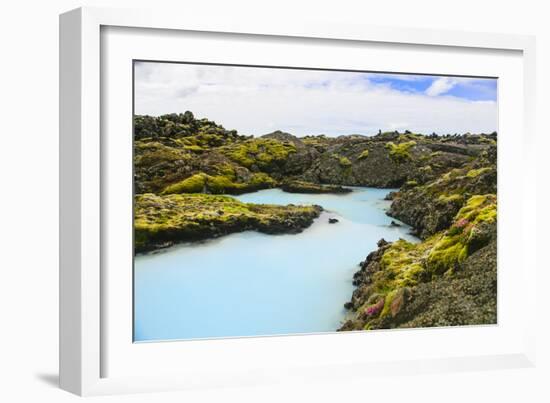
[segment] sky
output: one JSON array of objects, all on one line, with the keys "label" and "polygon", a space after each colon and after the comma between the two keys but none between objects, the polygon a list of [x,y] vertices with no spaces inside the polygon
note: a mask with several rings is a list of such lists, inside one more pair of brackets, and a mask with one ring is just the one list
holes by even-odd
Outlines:
[{"label": "sky", "polygon": [[155,116],[192,111],[196,118],[207,118],[229,129],[236,129],[240,134],[257,136],[280,130],[299,136],[323,134],[330,136],[354,134],[373,135],[379,131],[408,130],[422,134],[476,133],[497,131],[497,79],[401,74],[311,70],[148,62],[135,62],[135,113]]}]

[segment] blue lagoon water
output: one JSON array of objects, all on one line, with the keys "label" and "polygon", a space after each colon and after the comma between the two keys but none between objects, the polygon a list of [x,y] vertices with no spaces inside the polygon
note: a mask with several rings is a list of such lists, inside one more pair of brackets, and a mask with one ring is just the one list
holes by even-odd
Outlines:
[{"label": "blue lagoon water", "polygon": [[[368,253],[376,249],[376,242],[381,238],[391,241],[400,238],[416,241],[415,237],[408,234],[410,227],[390,227],[391,218],[384,214],[390,203],[383,200],[389,189],[355,188],[352,193],[343,195],[316,195],[285,193],[278,189],[264,190],[235,197],[244,202],[279,204],[319,204],[326,210],[311,226],[299,234],[269,235],[249,231],[199,243],[178,245],[159,252],[139,255],[135,257],[134,288],[134,341],[141,341],[270,335],[336,331],[345,317],[344,303],[350,299],[353,291],[352,276]],[[328,217],[338,218],[339,223],[328,224]]]}]

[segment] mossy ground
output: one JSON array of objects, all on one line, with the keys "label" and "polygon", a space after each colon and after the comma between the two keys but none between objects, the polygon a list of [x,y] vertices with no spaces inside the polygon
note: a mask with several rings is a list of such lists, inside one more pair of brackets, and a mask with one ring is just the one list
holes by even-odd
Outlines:
[{"label": "mossy ground", "polygon": [[471,196],[454,218],[453,224],[447,229],[415,244],[402,239],[382,247],[377,258],[365,264],[359,273],[364,272],[362,285],[354,293],[353,305],[355,310],[354,317],[342,328],[345,330],[378,328],[383,323],[391,323],[390,317],[397,316],[418,285],[431,282],[442,276],[453,277],[462,263],[475,252],[489,244],[494,237],[497,214],[496,195],[492,194]]},{"label": "mossy ground", "polygon": [[410,149],[418,143],[413,140],[402,142],[397,144],[393,142],[386,143],[386,148],[388,149],[390,157],[397,162],[402,162],[413,159],[410,153]]},{"label": "mossy ground", "polygon": [[297,180],[288,180],[283,182],[279,185],[283,191],[293,193],[309,193],[313,194],[330,193],[340,194],[345,193],[349,193],[353,190],[341,186],[333,185],[329,185],[319,184]]},{"label": "mossy ground", "polygon": [[257,139],[250,139],[240,143],[228,146],[222,150],[224,154],[237,163],[245,167],[250,168],[256,167],[261,170],[272,170],[277,164],[285,161],[289,154],[296,152],[296,146],[289,142],[283,142],[273,139],[263,138]]},{"label": "mossy ground", "polygon": [[151,194],[142,194],[135,197],[134,222],[136,251],[142,251],[165,245],[170,245],[176,242],[185,242],[220,236],[225,234],[247,230],[256,230],[267,233],[299,232],[312,223],[313,219],[319,215],[321,210],[319,206],[273,205],[260,205],[241,202],[229,196],[201,194],[183,194],[162,196]]},{"label": "mossy ground", "polygon": [[198,173],[181,181],[168,186],[160,194],[198,193],[225,194],[238,194],[263,189],[270,188],[276,186],[277,182],[268,175],[264,173],[255,173],[251,175],[247,182],[237,182],[234,174],[227,172],[224,174],[214,175],[210,175],[203,173]]},{"label": "mossy ground", "polygon": [[365,149],[365,151],[364,149],[358,157],[358,160],[362,160],[367,158],[369,154],[369,150],[367,149]]}]

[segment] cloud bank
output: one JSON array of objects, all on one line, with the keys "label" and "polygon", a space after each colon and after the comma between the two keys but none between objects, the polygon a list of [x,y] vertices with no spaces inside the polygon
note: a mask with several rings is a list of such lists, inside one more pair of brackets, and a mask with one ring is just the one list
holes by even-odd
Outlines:
[{"label": "cloud bank", "polygon": [[422,133],[438,133],[491,132],[497,130],[496,80],[412,75],[401,75],[286,69],[140,62],[135,64],[135,113],[153,115],[191,111],[199,118],[205,117],[243,134],[261,135],[276,130],[288,131],[296,135],[323,134],[334,136],[352,133],[370,135],[382,130],[409,130]]}]

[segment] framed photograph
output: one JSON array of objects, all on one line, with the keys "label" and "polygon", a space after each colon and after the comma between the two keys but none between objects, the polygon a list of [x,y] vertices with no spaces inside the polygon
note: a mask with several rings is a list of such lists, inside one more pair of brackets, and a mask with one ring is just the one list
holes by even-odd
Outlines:
[{"label": "framed photograph", "polygon": [[283,25],[266,21],[213,21],[148,11],[83,8],[60,16],[60,246],[60,381],[62,388],[83,395],[256,384],[304,379],[328,380],[348,376],[522,367],[534,365],[534,284],[536,263],[530,240],[535,232],[534,202],[516,190],[533,187],[534,38],[525,36],[325,24]]}]

